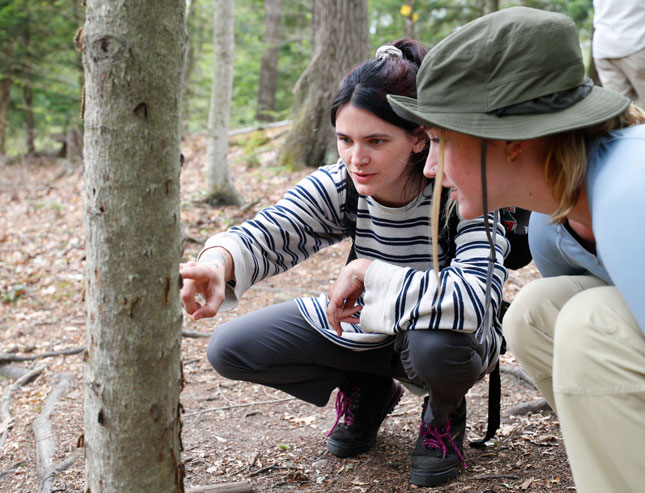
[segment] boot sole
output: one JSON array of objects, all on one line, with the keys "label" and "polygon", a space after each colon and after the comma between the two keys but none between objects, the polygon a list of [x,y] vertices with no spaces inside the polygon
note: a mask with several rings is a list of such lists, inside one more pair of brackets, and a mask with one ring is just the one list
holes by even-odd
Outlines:
[{"label": "boot sole", "polygon": [[413,485],[426,487],[431,486],[438,486],[457,478],[460,471],[460,466],[450,467],[442,471],[410,471],[410,481]]},{"label": "boot sole", "polygon": [[381,419],[378,427],[375,433],[370,437],[369,441],[357,442],[350,444],[343,442],[338,442],[332,438],[328,439],[327,448],[332,455],[339,457],[351,457],[369,451],[375,442],[378,431],[378,429],[387,415],[392,412],[400,400],[404,392],[403,386],[398,381],[394,381],[395,384],[385,403],[384,408],[386,410]]}]

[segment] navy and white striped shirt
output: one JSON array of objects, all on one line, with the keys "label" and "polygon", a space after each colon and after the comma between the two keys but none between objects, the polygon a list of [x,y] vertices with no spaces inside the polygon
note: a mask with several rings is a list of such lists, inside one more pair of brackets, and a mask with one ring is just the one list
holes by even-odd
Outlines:
[{"label": "navy and white striped shirt", "polygon": [[[368,350],[392,343],[395,334],[402,330],[443,329],[473,332],[479,327],[484,313],[485,288],[489,246],[486,236],[483,218],[460,221],[455,239],[456,247],[455,258],[449,259],[439,246],[439,263],[443,268],[440,274],[441,283],[439,290],[432,266],[432,244],[430,222],[432,184],[404,207],[386,207],[367,196],[358,196],[355,242],[356,257],[374,260],[366,274],[365,291],[359,302],[364,305],[360,315],[360,324],[343,324],[343,336],[339,337],[326,319],[327,294],[296,299],[301,314],[314,328],[336,344],[356,350]],[[278,203],[259,212],[253,219],[210,238],[200,254],[200,262],[208,262],[208,249],[217,246],[227,249],[234,259],[235,282],[229,283],[222,310],[231,309],[250,286],[270,276],[284,272],[323,248],[341,241],[348,236],[343,225],[345,206],[347,172],[345,165],[340,161],[334,165],[322,167],[298,183]],[[508,274],[501,261],[508,252],[509,247],[500,224],[496,238],[497,262],[493,272],[492,298],[495,313],[502,297],[502,286]],[[487,328],[488,354],[484,369],[496,362],[501,340],[501,329],[496,320],[492,328]]]}]

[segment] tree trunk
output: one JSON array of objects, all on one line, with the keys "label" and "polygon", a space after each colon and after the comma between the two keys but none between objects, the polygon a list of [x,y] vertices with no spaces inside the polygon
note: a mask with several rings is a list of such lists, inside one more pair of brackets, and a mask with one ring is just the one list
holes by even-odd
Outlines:
[{"label": "tree trunk", "polygon": [[296,84],[294,102],[292,107],[293,125],[278,156],[278,164],[295,169],[301,169],[306,166],[317,167],[331,160],[336,155],[332,129],[329,119],[330,107],[342,77],[357,63],[368,55],[368,13],[367,0],[349,0],[341,2],[334,0],[313,0],[312,28],[313,32],[312,51],[309,65]]},{"label": "tree trunk", "polygon": [[0,165],[4,165],[6,149],[6,134],[8,110],[10,103],[10,93],[13,80],[9,77],[3,76],[0,80]]},{"label": "tree trunk", "polygon": [[33,94],[31,77],[27,75],[27,79],[23,88],[23,96],[25,107],[26,135],[26,142],[27,154],[31,155],[35,154],[35,139],[33,103]]},{"label": "tree trunk", "polygon": [[178,267],[181,255],[179,201],[181,84],[186,33],[184,0],[129,0],[87,1],[83,56],[86,98],[84,138],[85,178],[84,203],[84,227],[86,238],[87,359],[85,371],[85,406],[86,492],[182,492],[184,471],[180,459],[179,395],[182,382],[180,357],[181,321]]},{"label": "tree trunk", "polygon": [[282,7],[283,0],[265,0],[264,4],[265,20],[264,18],[265,31],[263,39],[265,51],[262,57],[259,76],[258,95],[258,100],[256,114],[256,119],[260,121],[271,121],[276,120],[272,114],[275,110],[275,96],[278,74],[278,62],[280,43],[280,35]]},{"label": "tree trunk", "polygon": [[485,3],[484,8],[482,14],[483,15],[495,12],[499,10],[499,0],[485,0],[484,5]]},{"label": "tree trunk", "polygon": [[414,38],[414,22],[413,18],[414,8],[414,0],[407,0],[406,5],[410,7],[410,14],[405,17],[405,21],[406,35],[409,38]]},{"label": "tree trunk", "polygon": [[229,113],[232,94],[233,73],[234,25],[234,0],[214,0],[214,26],[213,35],[215,59],[214,63],[208,126],[207,163],[207,199],[211,204],[222,205],[240,205],[242,200],[231,182],[227,158],[228,144]]},{"label": "tree trunk", "polygon": [[[30,29],[30,15],[27,13],[25,20],[23,35],[23,47],[25,55],[24,58],[25,76],[23,91],[23,98],[25,106],[26,138],[27,155],[33,155],[35,152],[35,140],[33,102],[33,82],[32,65],[30,53],[30,40],[31,36]],[[27,2],[25,5],[27,12],[29,6]]]},{"label": "tree trunk", "polygon": [[191,31],[191,26],[196,15],[196,8],[197,2],[194,0],[190,2],[189,10],[186,15],[187,33],[187,44],[184,68],[184,75],[182,83],[182,120],[184,123],[184,129],[186,128],[189,117],[189,107],[190,85],[191,77],[195,64],[195,41],[193,33]]}]

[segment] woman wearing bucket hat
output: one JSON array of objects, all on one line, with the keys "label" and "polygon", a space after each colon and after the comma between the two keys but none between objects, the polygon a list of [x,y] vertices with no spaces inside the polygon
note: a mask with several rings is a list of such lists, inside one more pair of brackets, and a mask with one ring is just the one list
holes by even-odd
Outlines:
[{"label": "woman wearing bucket hat", "polygon": [[[337,418],[326,447],[334,456],[347,457],[365,453],[374,445],[380,425],[397,404],[404,390],[400,382],[427,395],[421,413],[419,439],[411,460],[411,482],[420,485],[438,485],[456,477],[464,461],[461,452],[466,425],[466,393],[475,382],[496,367],[502,340],[500,322],[485,315],[497,312],[507,273],[501,262],[509,246],[499,226],[491,300],[486,300],[487,222],[481,217],[461,221],[443,198],[432,202],[433,182],[422,175],[428,151],[428,139],[422,127],[395,114],[385,97],[389,93],[416,97],[416,75],[426,50],[417,42],[404,39],[379,49],[375,58],[356,67],[343,79],[331,109],[331,121],[336,130],[339,162],[322,167],[291,188],[280,202],[259,212],[254,219],[210,238],[196,261],[179,267],[184,283],[181,295],[185,310],[197,319],[214,316],[220,308],[231,309],[250,286],[296,265],[321,249],[352,236],[356,258],[345,267],[357,292],[344,298],[352,307],[344,320],[335,317],[336,291],[268,306],[226,322],[215,329],[206,353],[211,364],[224,377],[263,384],[281,390],[317,406],[324,406],[337,387]],[[443,207],[455,229],[448,242],[445,234],[432,244],[432,234],[428,211],[433,204]],[[203,307],[194,300],[198,292],[206,298]],[[369,275],[359,277],[358,270],[370,265]],[[446,266],[437,282],[433,272]]]},{"label": "woman wearing bucket hat", "polygon": [[440,142],[443,149],[431,149],[425,172],[451,188],[451,196],[458,201],[460,214],[466,218],[509,205],[532,210],[529,238],[533,257],[543,277],[521,289],[504,318],[504,333],[511,349],[558,415],[574,479],[579,492],[642,491],[645,475],[643,460],[645,393],[645,259],[645,229],[641,211],[645,210],[645,114],[621,95],[587,84],[575,24],[564,15],[516,6],[475,20],[444,39],[428,53],[417,76],[418,99],[391,95],[387,97],[397,113],[424,125],[431,139]]}]

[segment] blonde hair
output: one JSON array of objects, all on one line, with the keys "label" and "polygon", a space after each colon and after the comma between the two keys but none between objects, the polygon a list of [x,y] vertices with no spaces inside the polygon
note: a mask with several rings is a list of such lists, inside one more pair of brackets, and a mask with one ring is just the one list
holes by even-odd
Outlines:
[{"label": "blonde hair", "polygon": [[577,202],[587,169],[588,155],[587,151],[593,140],[606,136],[610,132],[617,129],[645,123],[645,111],[632,103],[621,115],[593,127],[587,127],[555,135],[550,138],[551,148],[546,158],[544,171],[547,183],[551,188],[552,193],[558,204],[556,211],[551,215],[554,223],[563,223]]},{"label": "blonde hair", "polygon": [[[440,272],[438,258],[439,232],[440,224],[443,235],[450,226],[450,219],[453,214],[458,214],[455,210],[456,206],[456,202],[450,198],[444,202],[442,200],[442,192],[444,160],[445,130],[440,129],[440,135],[437,167],[432,196],[431,221],[432,246],[433,268],[434,269],[438,288],[440,284]],[[443,211],[441,209],[442,203],[444,204]]]},{"label": "blonde hair", "polygon": [[438,254],[439,223],[441,203],[441,198],[443,177],[444,155],[445,132],[442,128],[440,131],[439,154],[432,197],[431,220],[432,245],[433,267],[437,282],[437,289],[439,289],[440,283],[439,271]]}]

